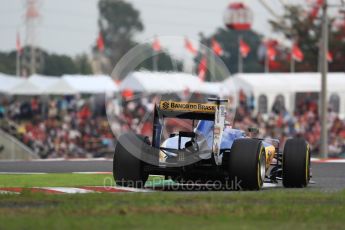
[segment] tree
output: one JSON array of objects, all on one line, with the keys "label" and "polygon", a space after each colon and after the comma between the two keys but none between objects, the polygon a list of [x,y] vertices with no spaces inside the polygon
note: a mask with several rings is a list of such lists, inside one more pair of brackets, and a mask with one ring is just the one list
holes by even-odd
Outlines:
[{"label": "tree", "polygon": [[7,53],[5,52],[0,52],[0,72],[3,73],[10,74],[14,75],[16,71],[16,52],[14,51],[10,52]]},{"label": "tree", "polygon": [[[66,55],[51,54],[41,49],[37,49],[37,53],[38,53],[40,57],[37,63],[37,73],[50,76],[60,76],[64,74],[91,74],[92,72],[90,64],[86,55],[85,54],[78,56],[74,59]],[[16,51],[11,51],[7,53],[0,51],[0,72],[13,75],[16,73]],[[25,46],[24,50],[24,54],[20,57],[21,61],[22,70],[29,68],[28,65],[29,61],[28,59],[28,55],[25,55],[25,52],[28,52],[29,48]]]},{"label": "tree", "polygon": [[75,74],[78,72],[75,64],[73,61],[73,59],[65,55],[61,55],[44,53],[43,55],[44,57],[44,66],[42,72],[41,72],[43,75],[60,76],[64,74]]},{"label": "tree", "polygon": [[[126,52],[136,44],[133,40],[133,36],[137,33],[143,31],[144,27],[141,21],[140,17],[140,13],[129,3],[125,2],[121,0],[100,0],[98,5],[100,14],[99,23],[99,28],[103,38],[105,47],[104,53],[109,59],[112,66],[108,66],[105,72],[110,73],[115,64],[117,63]],[[95,46],[94,51],[95,53],[97,49]]]},{"label": "tree", "polygon": [[92,74],[92,69],[90,65],[90,63],[86,54],[82,54],[77,56],[76,57],[74,61],[75,65],[76,65],[77,71],[79,74],[88,75],[88,74]]},{"label": "tree", "polygon": [[[312,18],[307,14],[305,9],[300,5],[285,5],[285,12],[281,19],[271,20],[270,23],[274,31],[283,35],[292,42],[297,42],[304,54],[304,59],[301,63],[296,63],[296,71],[318,71],[319,55],[319,43],[321,35],[321,29],[320,20]],[[339,37],[341,30],[338,28],[330,28],[335,18],[330,18],[329,49],[335,58],[332,64],[330,64],[330,71],[344,71],[344,58],[345,43]],[[290,53],[290,49],[288,46],[286,52]]]},{"label": "tree", "polygon": [[48,54],[50,53],[43,52],[43,57],[44,61],[43,68],[41,72],[43,75],[60,76],[66,74],[82,74],[86,75],[88,74],[92,74],[92,70],[88,59],[86,55],[84,54],[78,56],[74,59],[66,55]]},{"label": "tree", "polygon": [[[150,71],[154,71],[154,61],[157,61],[157,71],[178,71],[178,72],[182,71],[182,69],[183,65],[181,61],[174,58],[168,51],[168,50],[163,49],[163,50],[156,55],[156,56],[145,59],[141,64],[136,67],[136,70],[142,70],[142,69]],[[145,49],[147,49],[147,52],[142,52],[145,53],[153,53],[154,51],[151,46],[146,46]]]}]

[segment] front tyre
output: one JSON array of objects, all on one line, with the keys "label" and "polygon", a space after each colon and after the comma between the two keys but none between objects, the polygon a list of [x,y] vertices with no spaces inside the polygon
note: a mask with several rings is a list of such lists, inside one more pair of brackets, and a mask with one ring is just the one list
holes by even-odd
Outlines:
[{"label": "front tyre", "polygon": [[144,137],[130,133],[128,133],[120,136],[116,145],[115,150],[113,161],[113,176],[115,181],[117,185],[126,187],[143,188],[148,178],[148,173],[144,173],[144,168],[145,162],[139,159],[144,149],[147,144]]},{"label": "front tyre", "polygon": [[230,181],[227,183],[231,183],[232,189],[237,190],[241,189],[244,190],[258,190],[262,188],[264,181],[266,173],[266,158],[265,149],[262,143],[262,141],[257,139],[242,138],[234,141],[230,152],[226,158],[228,158],[225,162],[227,165],[229,176]]},{"label": "front tyre", "polygon": [[309,182],[310,178],[310,150],[309,146],[303,138],[294,138],[286,141],[283,153],[283,186],[287,188],[302,188],[307,186]]}]

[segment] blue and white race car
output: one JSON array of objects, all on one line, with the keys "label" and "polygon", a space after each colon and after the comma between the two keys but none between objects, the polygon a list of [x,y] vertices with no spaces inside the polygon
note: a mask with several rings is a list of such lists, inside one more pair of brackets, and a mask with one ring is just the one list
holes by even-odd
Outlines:
[{"label": "blue and white race car", "polygon": [[[179,183],[206,183],[219,182],[229,189],[258,190],[262,188],[264,182],[273,183],[283,182],[284,187],[304,187],[308,185],[310,178],[310,148],[304,139],[294,138],[287,140],[283,152],[279,152],[279,140],[273,139],[264,139],[256,138],[255,133],[259,131],[253,127],[248,130],[248,134],[244,131],[232,128],[227,124],[226,116],[228,100],[218,99],[209,99],[209,103],[199,103],[168,101],[161,101],[155,108],[153,122],[153,134],[151,138],[138,135],[131,133],[123,134],[118,140],[115,151],[113,165],[114,179],[118,185],[132,187],[143,187],[150,174],[163,175]],[[191,131],[180,131],[176,133],[172,133],[163,141],[162,135],[166,118],[189,119],[193,121]]]}]

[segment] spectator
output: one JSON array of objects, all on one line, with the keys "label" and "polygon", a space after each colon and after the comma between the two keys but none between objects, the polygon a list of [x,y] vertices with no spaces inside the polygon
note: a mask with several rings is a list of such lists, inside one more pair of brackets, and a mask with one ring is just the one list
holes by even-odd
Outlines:
[{"label": "spectator", "polygon": [[[117,104],[115,100],[107,102],[108,114],[115,119],[110,119],[110,125],[104,113],[95,113],[88,104],[82,98],[64,98],[57,100],[53,99],[48,102],[47,116],[40,114],[42,104],[38,98],[32,98],[29,103],[25,101],[21,102],[15,99],[8,107],[5,103],[0,103],[0,118],[7,118],[16,122],[16,133],[23,143],[29,146],[43,158],[103,156],[103,152],[114,150],[114,139],[111,130],[121,132],[133,131],[150,137],[152,133],[152,113],[155,104],[159,102],[159,97],[153,95],[149,97],[131,97],[130,101],[123,101],[122,108]],[[257,126],[260,130],[260,137],[270,137],[280,139],[283,147],[286,139],[293,136],[301,136],[306,139],[314,152],[318,151],[321,129],[318,114],[317,103],[309,97],[299,101],[295,114],[291,114],[279,105],[273,106],[274,111],[266,116],[259,114],[253,115],[255,105],[253,95],[248,96],[240,91],[238,106],[233,127],[245,130],[249,127]],[[330,111],[329,115],[329,152],[335,157],[345,152],[345,123],[334,112]],[[182,130],[190,129],[192,123],[180,120],[171,120],[166,122],[167,133]],[[31,117],[31,114],[36,115],[31,119],[26,119]]]},{"label": "spectator", "polygon": [[39,102],[38,97],[33,97],[31,100],[31,110],[33,115],[38,115],[40,112],[40,106]]},{"label": "spectator", "polygon": [[5,116],[5,108],[2,103],[1,105],[0,103],[0,119],[3,119]]}]

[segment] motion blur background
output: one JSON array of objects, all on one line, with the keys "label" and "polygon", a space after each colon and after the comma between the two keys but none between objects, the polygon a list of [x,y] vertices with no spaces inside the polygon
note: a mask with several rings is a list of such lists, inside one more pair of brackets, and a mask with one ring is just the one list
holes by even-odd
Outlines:
[{"label": "motion blur background", "polygon": [[[320,154],[320,102],[322,59],[320,53],[323,0],[292,1],[276,0],[235,1],[223,0],[208,2],[195,1],[121,0],[17,0],[9,1],[1,0],[0,18],[0,159],[59,158],[78,158],[111,157],[116,141],[111,127],[120,126],[123,131],[130,130],[150,136],[152,131],[150,114],[163,88],[172,97],[181,99],[191,97],[198,101],[204,101],[209,95],[228,96],[230,91],[238,97],[234,127],[244,129],[254,126],[260,127],[260,136],[278,138],[283,142],[290,136],[303,136],[310,144],[315,155]],[[344,6],[341,0],[329,0],[328,4],[329,50],[326,55],[328,64],[328,86],[327,104],[328,157],[345,157],[345,21]],[[116,81],[110,77],[114,67],[123,55],[138,44],[144,44],[156,57],[145,60],[133,72],[121,77],[122,81]],[[200,46],[198,42],[208,47],[224,62],[232,75],[223,77],[222,81],[212,82],[212,74],[220,74],[208,52]],[[116,98],[122,98],[123,112],[115,122],[108,121],[105,110],[116,112]],[[165,43],[161,35],[183,36],[183,42]],[[167,124],[167,133],[185,125],[172,122]],[[247,23],[251,26],[245,30],[236,30],[236,24]],[[112,94],[115,100],[105,101],[104,94]],[[224,15],[228,15],[228,20],[224,21]]]}]

